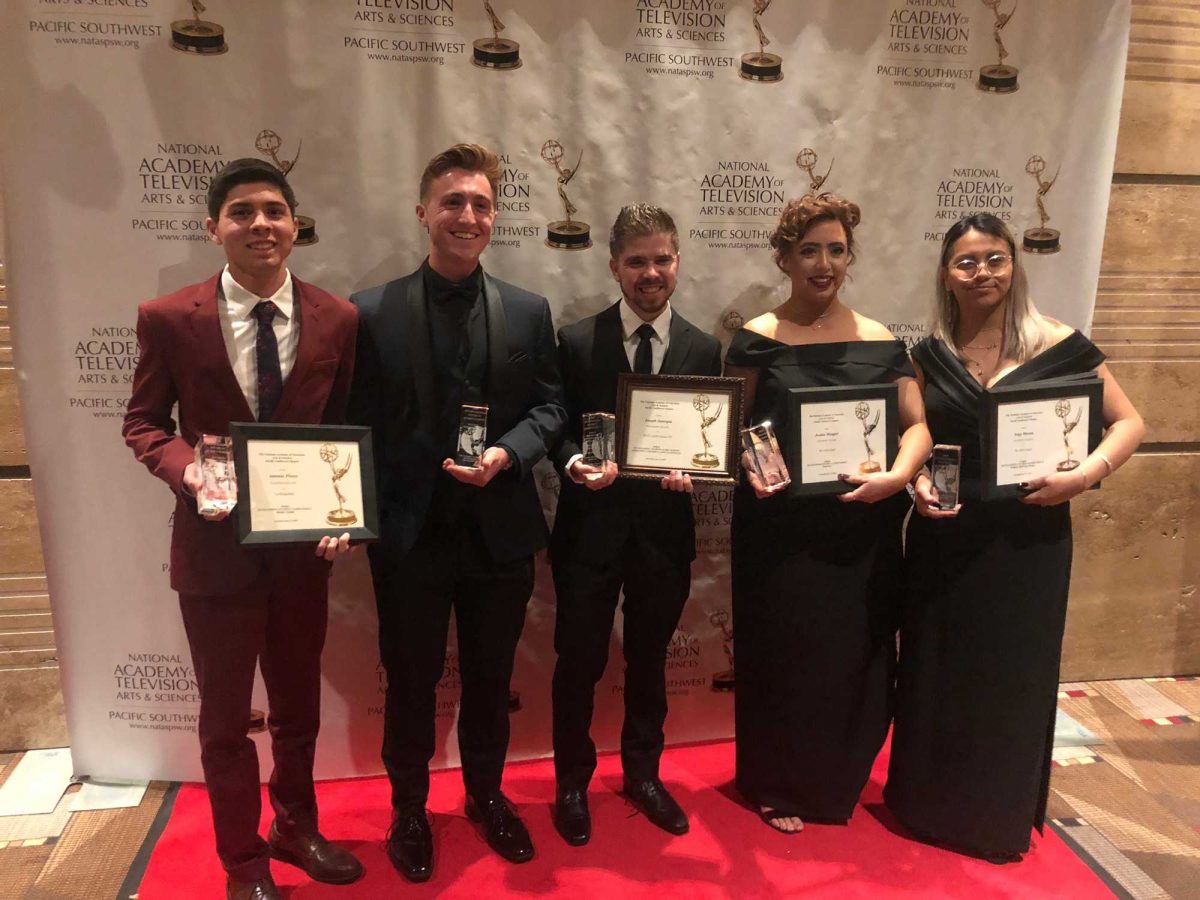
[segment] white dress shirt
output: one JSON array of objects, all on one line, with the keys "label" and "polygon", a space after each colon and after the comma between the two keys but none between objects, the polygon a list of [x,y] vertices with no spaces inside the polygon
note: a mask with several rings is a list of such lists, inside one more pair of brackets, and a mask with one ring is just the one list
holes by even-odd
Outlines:
[{"label": "white dress shirt", "polygon": [[[669,330],[672,313],[669,301],[658,316],[650,323],[654,330],[651,340],[651,371],[654,375],[659,372],[669,344]],[[622,297],[620,304],[620,314],[624,345],[630,368],[634,369],[636,352],[641,340],[636,331],[644,322]]]},{"label": "white dress shirt", "polygon": [[291,272],[286,272],[282,286],[269,298],[260,298],[237,283],[226,266],[220,279],[221,295],[218,299],[218,315],[230,363],[252,413],[258,415],[256,340],[258,323],[252,311],[262,299],[271,300],[279,309],[272,322],[278,345],[278,354],[282,378],[285,384],[294,362],[299,339],[300,325],[296,317]]}]

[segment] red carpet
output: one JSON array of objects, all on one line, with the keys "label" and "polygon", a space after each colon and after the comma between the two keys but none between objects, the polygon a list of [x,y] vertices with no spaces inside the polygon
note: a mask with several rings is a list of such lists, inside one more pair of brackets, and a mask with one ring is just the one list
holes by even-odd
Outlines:
[{"label": "red carpet", "polygon": [[[818,898],[902,897],[939,898],[1091,898],[1112,896],[1103,884],[1049,829],[1021,863],[999,866],[930,847],[891,832],[880,820],[892,822],[880,805],[887,751],[877,760],[872,779],[848,827],[811,825],[798,837],[775,833],[737,801],[732,785],[734,755],[732,742],[667,750],[662,767],[662,777],[691,818],[691,833],[677,839],[655,828],[617,796],[621,769],[617,755],[604,755],[592,785],[593,840],[583,848],[567,847],[552,826],[553,771],[549,760],[508,766],[505,792],[517,804],[538,850],[534,861],[514,867],[492,853],[462,811],[462,783],[458,770],[434,773],[429,807],[434,812],[435,875],[426,885],[411,885],[392,869],[381,844],[389,820],[387,780],[361,779],[322,783],[318,788],[324,834],[353,850],[367,867],[365,878],[347,888],[316,884],[290,865],[271,864],[283,895],[297,900],[403,897],[484,898],[530,896],[550,898],[779,898],[800,896]],[[202,786],[185,785],[150,861],[139,895],[142,900],[170,900],[223,897],[224,875],[215,856],[208,802]]]}]

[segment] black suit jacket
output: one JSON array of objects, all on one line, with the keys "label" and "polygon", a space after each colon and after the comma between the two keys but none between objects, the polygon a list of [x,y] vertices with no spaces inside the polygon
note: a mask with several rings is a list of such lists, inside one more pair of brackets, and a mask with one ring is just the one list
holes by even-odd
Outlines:
[{"label": "black suit jacket", "polygon": [[[438,452],[435,378],[423,275],[419,269],[406,277],[353,294],[349,300],[359,309],[358,353],[349,412],[350,421],[373,427],[382,538],[371,554],[403,554],[414,545],[424,523],[444,455]],[[486,546],[495,562],[505,562],[529,555],[545,546],[547,528],[530,471],[559,439],[566,420],[547,299],[483,274],[483,288],[487,327],[488,366],[483,400],[489,405],[487,445],[500,444],[512,451],[515,463],[478,492],[476,508]]]},{"label": "black suit jacket", "polygon": [[[551,561],[558,562],[573,558],[596,560],[613,559],[622,552],[628,540],[635,540],[646,558],[657,565],[685,563],[695,558],[694,522],[690,495],[663,490],[657,482],[620,478],[607,488],[595,492],[573,482],[562,469],[580,450],[582,413],[589,412],[615,412],[618,373],[631,371],[622,340],[620,301],[600,313],[559,330],[559,364],[563,378],[569,421],[567,431],[551,456],[562,474],[562,485],[551,544]],[[673,308],[668,347],[659,374],[717,376],[722,372],[720,341],[691,325]]]}]

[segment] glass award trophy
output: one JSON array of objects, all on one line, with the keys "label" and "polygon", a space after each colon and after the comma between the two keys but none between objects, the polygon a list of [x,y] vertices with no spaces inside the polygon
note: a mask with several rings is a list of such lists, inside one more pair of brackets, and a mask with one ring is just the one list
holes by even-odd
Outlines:
[{"label": "glass award trophy", "polygon": [[460,466],[477,467],[486,445],[488,406],[464,405],[461,408],[457,445],[455,455],[455,463]]},{"label": "glass award trophy", "polygon": [[614,414],[601,412],[584,413],[582,417],[582,450],[583,462],[590,466],[601,467],[605,462],[615,460],[615,438],[616,418]]},{"label": "glass award trophy", "polygon": [[764,485],[769,488],[781,488],[791,484],[791,478],[784,460],[772,425],[770,421],[765,421],[759,424],[740,430],[742,447],[749,456],[755,472]]},{"label": "glass award trophy", "polygon": [[930,477],[938,496],[937,508],[951,511],[958,504],[959,494],[961,459],[961,446],[938,444],[933,447],[930,463]]},{"label": "glass award trophy", "polygon": [[236,506],[238,494],[233,452],[232,437],[202,434],[195,448],[195,462],[202,478],[202,483],[196,495],[197,507],[200,514],[205,516],[224,511],[229,512]]}]

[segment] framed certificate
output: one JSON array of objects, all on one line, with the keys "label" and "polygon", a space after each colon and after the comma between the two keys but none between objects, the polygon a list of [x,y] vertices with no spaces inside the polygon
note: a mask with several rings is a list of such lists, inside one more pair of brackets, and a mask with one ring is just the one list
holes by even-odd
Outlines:
[{"label": "framed certificate", "polygon": [[796,496],[844,493],[856,487],[838,480],[839,474],[869,474],[889,469],[897,452],[899,428],[898,388],[893,382],[865,385],[795,388],[789,389],[789,416],[786,428],[785,457],[792,481],[787,493]]},{"label": "framed certificate", "polygon": [[322,536],[349,533],[353,542],[376,541],[379,531],[371,432],[367,427],[257,423],[230,423],[239,498],[234,513],[238,540],[245,545],[317,543]]},{"label": "framed certificate", "polygon": [[1018,485],[1035,477],[1074,470],[1099,443],[1102,436],[1103,381],[1092,372],[1079,378],[1057,379],[1022,385],[998,386],[983,393],[980,410],[983,465],[980,496],[986,500],[1020,497],[1026,492]]},{"label": "framed certificate", "polygon": [[671,375],[645,375],[622,373],[618,379],[617,422],[617,460],[621,477],[660,479],[675,469],[688,474],[695,480],[713,483],[733,484],[737,483],[740,464],[739,429],[741,425],[744,379],[736,378]]}]

